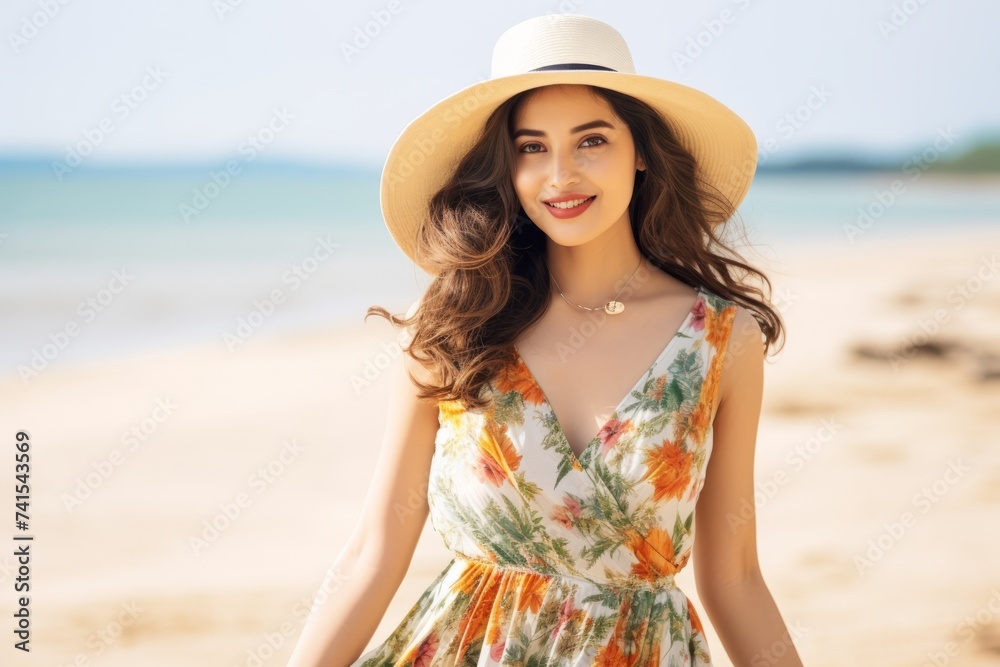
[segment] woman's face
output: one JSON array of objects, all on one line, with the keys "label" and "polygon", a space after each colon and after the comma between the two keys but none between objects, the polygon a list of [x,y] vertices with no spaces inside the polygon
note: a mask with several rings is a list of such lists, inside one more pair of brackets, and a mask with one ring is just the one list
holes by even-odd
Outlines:
[{"label": "woman's face", "polygon": [[[646,169],[643,160],[637,156],[630,129],[614,114],[611,105],[582,85],[554,85],[541,88],[522,104],[515,118],[513,137],[516,158],[514,185],[521,204],[528,217],[557,244],[571,246],[587,243],[618,224],[629,225],[628,206],[632,196],[636,169]],[[574,209],[554,209],[548,201],[566,196],[574,200],[590,199]]]}]

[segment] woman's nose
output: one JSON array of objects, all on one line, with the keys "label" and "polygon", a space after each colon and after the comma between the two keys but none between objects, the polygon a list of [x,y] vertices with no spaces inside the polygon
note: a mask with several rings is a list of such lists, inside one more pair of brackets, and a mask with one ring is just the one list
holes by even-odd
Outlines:
[{"label": "woman's nose", "polygon": [[576,155],[562,151],[554,151],[550,166],[551,172],[549,177],[551,186],[556,189],[565,189],[567,185],[579,182],[579,171],[580,165]]}]

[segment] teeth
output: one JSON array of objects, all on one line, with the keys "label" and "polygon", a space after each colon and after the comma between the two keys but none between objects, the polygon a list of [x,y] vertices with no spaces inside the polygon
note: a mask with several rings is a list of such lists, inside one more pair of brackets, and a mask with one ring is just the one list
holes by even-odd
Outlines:
[{"label": "teeth", "polygon": [[557,208],[566,209],[576,207],[589,200],[589,197],[583,199],[566,201],[564,202],[551,203],[547,205]]}]

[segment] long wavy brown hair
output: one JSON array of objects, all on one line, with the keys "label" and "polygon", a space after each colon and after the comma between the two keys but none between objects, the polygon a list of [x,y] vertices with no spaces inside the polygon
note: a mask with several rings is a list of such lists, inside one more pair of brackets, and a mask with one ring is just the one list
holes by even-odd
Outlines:
[{"label": "long wavy brown hair", "polygon": [[[502,103],[489,117],[479,140],[461,160],[451,178],[433,196],[415,245],[418,258],[436,274],[411,316],[395,316],[381,306],[370,306],[365,317],[379,315],[405,330],[408,346],[403,350],[421,362],[439,379],[439,384],[425,384],[411,377],[423,398],[460,401],[468,410],[486,407],[492,400],[483,388],[514,360],[514,343],[548,308],[550,291],[544,232],[532,223],[521,206],[514,187],[516,153],[512,137],[517,109],[539,88],[521,92]],[[696,160],[681,144],[667,122],[656,109],[631,96],[600,87],[588,86],[594,94],[603,98],[632,133],[637,152],[645,161],[646,169],[636,172],[632,199],[627,210],[638,249],[653,265],[688,285],[702,287],[749,309],[765,336],[765,353],[783,333],[780,316],[748,278],[756,277],[771,291],[770,280],[747,263],[717,235],[715,224],[731,220],[737,210],[720,192],[696,176]]]}]

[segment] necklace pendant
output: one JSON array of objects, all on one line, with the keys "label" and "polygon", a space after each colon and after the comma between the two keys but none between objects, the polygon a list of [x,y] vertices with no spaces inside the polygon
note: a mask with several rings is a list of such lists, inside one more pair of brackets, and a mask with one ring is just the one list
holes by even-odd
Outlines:
[{"label": "necklace pendant", "polygon": [[607,302],[604,308],[607,314],[613,315],[622,312],[625,308],[625,304],[616,300],[612,300]]}]

